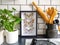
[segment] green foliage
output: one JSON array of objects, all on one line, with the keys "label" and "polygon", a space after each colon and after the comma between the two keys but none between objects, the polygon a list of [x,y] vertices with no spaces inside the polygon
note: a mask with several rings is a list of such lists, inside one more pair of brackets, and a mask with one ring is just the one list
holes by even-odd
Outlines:
[{"label": "green foliage", "polygon": [[14,9],[13,7],[12,10],[4,9],[5,10],[0,9],[0,17],[4,28],[10,32],[14,31],[14,27],[19,23],[20,23],[21,19],[20,18],[13,15],[12,12],[16,11],[15,7]]}]

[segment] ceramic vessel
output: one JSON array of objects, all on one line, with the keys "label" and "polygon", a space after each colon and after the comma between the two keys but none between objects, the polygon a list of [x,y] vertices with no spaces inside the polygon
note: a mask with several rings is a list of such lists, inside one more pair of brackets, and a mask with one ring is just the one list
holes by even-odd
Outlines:
[{"label": "ceramic vessel", "polygon": [[56,24],[47,24],[46,35],[47,38],[57,38],[58,36],[58,25]]},{"label": "ceramic vessel", "polygon": [[8,44],[12,44],[18,42],[18,30],[13,31],[15,32],[10,32],[6,30],[5,33],[6,31],[6,41]]},{"label": "ceramic vessel", "polygon": [[3,34],[4,30],[3,30],[1,31],[0,32],[0,45],[4,42],[4,38]]}]

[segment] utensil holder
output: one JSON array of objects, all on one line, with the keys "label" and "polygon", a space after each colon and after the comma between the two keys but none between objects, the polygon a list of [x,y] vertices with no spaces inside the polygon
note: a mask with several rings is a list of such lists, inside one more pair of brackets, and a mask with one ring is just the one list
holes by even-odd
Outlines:
[{"label": "utensil holder", "polygon": [[57,38],[58,36],[58,29],[57,24],[46,24],[47,26],[46,33],[46,37],[49,38]]}]

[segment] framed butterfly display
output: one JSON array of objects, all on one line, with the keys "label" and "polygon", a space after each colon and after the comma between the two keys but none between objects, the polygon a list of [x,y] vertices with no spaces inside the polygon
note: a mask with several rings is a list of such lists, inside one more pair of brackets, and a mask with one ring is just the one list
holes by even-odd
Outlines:
[{"label": "framed butterfly display", "polygon": [[20,32],[21,36],[36,36],[37,32],[37,15],[36,11],[20,11],[20,17],[22,20],[20,24],[21,24],[21,28],[20,26],[21,31]]}]

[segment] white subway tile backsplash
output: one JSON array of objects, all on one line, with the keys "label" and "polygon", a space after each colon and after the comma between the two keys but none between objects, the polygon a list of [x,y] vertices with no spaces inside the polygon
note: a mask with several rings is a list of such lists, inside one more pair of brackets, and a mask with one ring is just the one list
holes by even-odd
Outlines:
[{"label": "white subway tile backsplash", "polygon": [[2,2],[2,0],[0,0],[0,5]]},{"label": "white subway tile backsplash", "polygon": [[60,31],[58,31],[58,34],[60,34]]},{"label": "white subway tile backsplash", "polygon": [[60,18],[58,18],[59,22],[59,26],[60,24]]},{"label": "white subway tile backsplash", "polygon": [[44,23],[43,19],[42,18],[38,18],[37,22],[40,23]]},{"label": "white subway tile backsplash", "polygon": [[21,9],[21,11],[32,11],[32,6],[23,6],[22,4]]},{"label": "white subway tile backsplash", "polygon": [[45,6],[45,12],[49,7],[53,7],[56,8],[56,6]]},{"label": "white subway tile backsplash", "polygon": [[39,0],[39,5],[50,5],[50,0]]},{"label": "white subway tile backsplash", "polygon": [[37,24],[37,29],[39,29],[39,24]]},{"label": "white subway tile backsplash", "polygon": [[7,5],[0,5],[0,9],[7,9]]},{"label": "white subway tile backsplash", "polygon": [[15,15],[17,16],[21,16],[19,15],[20,11],[15,11]]},{"label": "white subway tile backsplash", "polygon": [[[37,6],[40,7],[44,12],[44,6]],[[33,5],[33,10],[35,11],[36,10]]]},{"label": "white subway tile backsplash", "polygon": [[38,0],[27,0],[27,4],[32,4],[33,1],[37,3],[38,5]]},{"label": "white subway tile backsplash", "polygon": [[[20,11],[16,11],[14,14],[15,16],[20,17]],[[20,25],[19,24],[17,28],[20,29]]]},{"label": "white subway tile backsplash", "polygon": [[39,29],[46,29],[46,25],[44,24],[39,24]]},{"label": "white subway tile backsplash", "polygon": [[60,19],[60,12],[58,12],[58,15]]},{"label": "white subway tile backsplash", "polygon": [[20,11],[20,5],[8,5],[8,9],[11,10],[13,8],[17,9],[16,10],[16,11]]},{"label": "white subway tile backsplash", "polygon": [[37,34],[40,35],[46,34],[46,32],[45,34],[46,30],[41,30],[41,29],[37,31]]},{"label": "white subway tile backsplash", "polygon": [[[18,17],[20,17],[19,12],[20,11],[14,11],[12,14]],[[20,28],[18,27],[17,27],[18,29]]]},{"label": "white subway tile backsplash", "polygon": [[15,4],[26,4],[26,0],[15,0]]},{"label": "white subway tile backsplash", "polygon": [[57,10],[60,11],[60,6],[57,6]]},{"label": "white subway tile backsplash", "polygon": [[37,6],[41,8],[41,10],[43,10],[44,12],[44,9],[45,11],[44,6]]},{"label": "white subway tile backsplash", "polygon": [[42,18],[41,17],[38,13],[37,16],[38,18]]},{"label": "white subway tile backsplash", "polygon": [[2,0],[2,4],[14,4],[14,0]]},{"label": "white subway tile backsplash", "polygon": [[60,5],[60,0],[51,0],[52,5]]},{"label": "white subway tile backsplash", "polygon": [[54,19],[54,20],[57,19],[58,19],[58,14],[57,14]]},{"label": "white subway tile backsplash", "polygon": [[58,12],[57,15],[56,14],[55,18],[58,18]]},{"label": "white subway tile backsplash", "polygon": [[[36,3],[38,6],[39,7],[44,11],[47,11],[45,10],[49,7],[53,7],[57,8],[58,11],[60,11],[60,5],[59,7],[60,3],[60,0],[0,0],[0,9],[10,9],[11,10],[13,6],[16,10],[16,12],[12,13],[19,17],[19,11],[33,11],[31,10],[36,11],[34,7],[31,7],[33,6],[28,4],[32,4],[33,1],[36,2]],[[43,28],[46,28],[45,22],[44,21],[39,14],[37,14],[38,18],[37,19],[37,26],[38,30],[37,33],[40,34],[45,34],[45,29]],[[58,16],[58,15],[54,18],[56,19]],[[18,29],[21,29],[19,27],[21,26],[18,26]],[[59,18],[60,20],[60,16],[59,14]],[[20,35],[20,32],[19,33]],[[59,31],[59,33],[60,33],[60,32]]]}]

